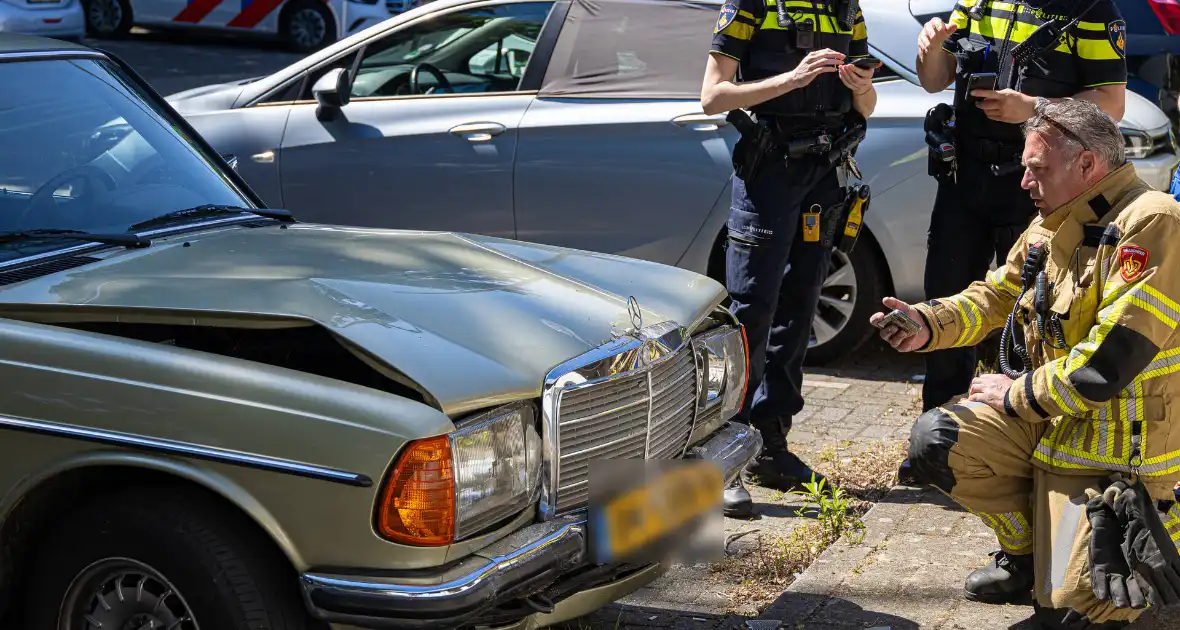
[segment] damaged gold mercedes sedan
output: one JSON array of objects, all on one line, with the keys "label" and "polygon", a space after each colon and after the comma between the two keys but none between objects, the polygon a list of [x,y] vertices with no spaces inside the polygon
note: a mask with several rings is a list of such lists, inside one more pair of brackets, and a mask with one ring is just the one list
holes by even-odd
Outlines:
[{"label": "damaged gold mercedes sedan", "polygon": [[[43,39],[0,37],[0,184],[0,453],[0,627],[48,630],[127,628],[203,629],[539,627],[583,615],[658,577],[662,564],[609,555],[620,520],[588,518],[590,464],[606,459],[710,460],[727,482],[759,451],[761,436],[731,419],[743,401],[748,360],[742,330],[723,307],[724,289],[705,277],[668,266],[585,252],[461,234],[362,229],[301,223],[285,211],[266,208],[234,172],[232,156],[219,156],[121,60],[88,48]],[[655,541],[663,524],[700,515],[628,515]]]}]

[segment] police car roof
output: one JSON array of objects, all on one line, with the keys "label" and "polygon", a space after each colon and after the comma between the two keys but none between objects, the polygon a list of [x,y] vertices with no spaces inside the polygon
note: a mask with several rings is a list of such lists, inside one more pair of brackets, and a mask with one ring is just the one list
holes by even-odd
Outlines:
[{"label": "police car roof", "polygon": [[89,47],[61,40],[43,37],[12,34],[0,34],[0,55],[8,55],[22,53],[80,52],[84,51],[98,52]]}]

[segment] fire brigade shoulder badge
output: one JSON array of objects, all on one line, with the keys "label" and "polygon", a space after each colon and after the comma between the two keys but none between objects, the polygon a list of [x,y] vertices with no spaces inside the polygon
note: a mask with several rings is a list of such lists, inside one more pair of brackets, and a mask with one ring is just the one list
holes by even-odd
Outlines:
[{"label": "fire brigade shoulder badge", "polygon": [[1126,51],[1126,45],[1127,27],[1125,21],[1120,19],[1111,22],[1107,24],[1108,36],[1117,53],[1124,58]]},{"label": "fire brigade shoulder badge", "polygon": [[1138,246],[1132,245],[1124,245],[1119,248],[1118,257],[1120,272],[1122,279],[1127,282],[1131,282],[1137,278],[1146,270],[1149,254],[1148,250]]},{"label": "fire brigade shoulder badge", "polygon": [[714,32],[719,33],[725,29],[734,19],[738,12],[738,8],[730,2],[726,2],[721,9],[717,24]]}]

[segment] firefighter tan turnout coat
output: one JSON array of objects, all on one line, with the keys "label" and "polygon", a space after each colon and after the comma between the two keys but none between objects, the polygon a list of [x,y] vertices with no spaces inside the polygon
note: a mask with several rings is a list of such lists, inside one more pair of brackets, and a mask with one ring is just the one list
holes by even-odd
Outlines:
[{"label": "firefighter tan turnout coat", "polygon": [[[932,332],[925,351],[978,344],[990,331],[1002,328],[1011,314],[1021,324],[1031,370],[1013,383],[1005,398],[1006,413],[1030,423],[1046,423],[1032,455],[1034,466],[1055,474],[1074,475],[1137,468],[1155,499],[1171,499],[1180,474],[1180,336],[1180,204],[1170,196],[1155,191],[1138,178],[1130,162],[1111,173],[1068,204],[1043,217],[1037,217],[1011,251],[1005,265],[957,295],[915,306]],[[1045,248],[1044,264],[1049,290],[1042,317],[1037,316],[1034,287],[1023,287],[1022,276],[1030,246]],[[1174,539],[1180,538],[1180,519],[1166,521]]]}]

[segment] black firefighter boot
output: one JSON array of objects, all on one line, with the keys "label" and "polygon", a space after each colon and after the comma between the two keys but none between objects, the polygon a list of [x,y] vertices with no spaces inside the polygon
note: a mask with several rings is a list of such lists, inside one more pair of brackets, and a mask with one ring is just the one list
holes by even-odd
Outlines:
[{"label": "black firefighter boot", "polygon": [[968,600],[994,604],[1013,603],[1030,598],[1034,580],[1034,571],[1033,554],[1013,555],[1000,550],[992,553],[993,561],[986,566],[976,570],[969,575],[964,586],[965,596]]},{"label": "black firefighter boot", "polygon": [[[785,492],[802,489],[802,485],[813,480],[817,483],[825,480],[824,476],[814,471],[798,457],[789,451],[785,435],[779,417],[773,417],[766,421],[755,422],[754,426],[759,430],[763,438],[763,450],[743,471],[745,482]],[[826,482],[823,489],[828,490]]]}]

